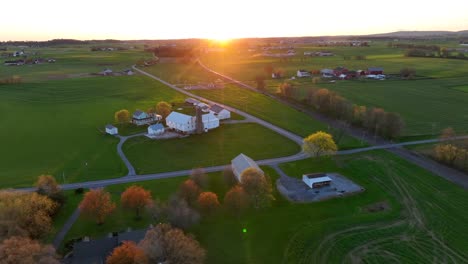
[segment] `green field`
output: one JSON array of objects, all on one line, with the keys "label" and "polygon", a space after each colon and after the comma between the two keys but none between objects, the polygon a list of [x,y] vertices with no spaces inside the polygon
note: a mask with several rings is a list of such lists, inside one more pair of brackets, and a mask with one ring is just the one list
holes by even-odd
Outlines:
[{"label": "green field", "polygon": [[135,168],[138,174],[143,174],[190,169],[197,167],[204,167],[228,164],[235,157],[241,153],[243,153],[255,160],[278,157],[296,154],[300,151],[300,147],[288,139],[268,129],[256,124],[233,124],[229,125],[224,125],[205,134],[197,135],[192,135],[186,138],[165,140],[152,140],[145,137],[139,137],[130,139],[123,145],[123,149],[128,158]]},{"label": "green field", "polygon": [[[129,50],[125,51],[99,52],[90,52],[91,45],[83,45],[81,46],[63,46],[25,49],[26,53],[30,54],[28,58],[52,58],[56,59],[56,63],[46,63],[34,65],[8,66],[0,65],[0,79],[10,77],[15,75],[21,77],[24,82],[34,82],[83,77],[87,76],[91,73],[98,73],[108,68],[114,71],[120,71],[130,68],[138,59],[148,57],[148,54],[143,53],[142,49]],[[20,58],[2,58],[4,60],[11,60]],[[31,55],[37,51],[38,55]],[[15,50],[13,47],[8,50]]]},{"label": "green field", "polygon": [[[276,200],[271,208],[255,212],[249,212],[240,218],[234,217],[222,210],[216,215],[205,219],[190,230],[207,250],[208,263],[350,263],[357,261],[368,263],[432,263],[436,262],[463,263],[468,257],[468,242],[464,235],[468,230],[468,205],[464,202],[468,197],[468,193],[463,189],[382,150],[369,153],[347,156],[343,156],[336,160],[323,158],[306,160],[285,164],[281,167],[290,175],[298,177],[307,172],[328,171],[339,172],[364,187],[367,191],[353,196],[308,204],[293,204],[285,200],[275,191]],[[94,222],[81,218],[74,226],[68,238],[90,235],[94,237],[103,236],[109,232],[123,230],[130,226],[137,228],[146,226],[151,222],[147,217],[136,223],[132,213],[119,209],[103,226],[97,226]],[[140,183],[146,188],[152,190],[153,196],[162,199],[167,198],[185,177]],[[210,189],[216,191],[221,198],[227,189],[222,183],[221,173],[212,173]],[[116,202],[127,184],[109,187]],[[389,209],[370,213],[367,208],[377,203],[386,203]],[[277,176],[271,168],[265,167],[266,173],[276,180]],[[242,233],[243,228],[247,228],[247,233]]]},{"label": "green field", "polygon": [[453,89],[467,93],[468,93],[468,85],[463,85],[465,86],[457,86],[453,87]]},{"label": "green field", "polygon": [[[383,66],[386,74],[398,74],[401,69],[406,67],[415,68],[417,76],[416,80],[407,81],[394,79],[382,81],[339,81],[331,83],[321,81],[314,85],[311,80],[307,78],[294,81],[296,87],[301,89],[295,97],[300,100],[304,98],[308,90],[314,87],[322,87],[334,90],[354,103],[370,106],[382,107],[386,110],[401,113],[408,127],[404,131],[404,136],[435,134],[447,126],[451,126],[461,131],[468,131],[468,111],[466,105],[468,101],[468,95],[465,88],[468,81],[465,74],[468,70],[468,62],[464,60],[429,58],[408,58],[403,56],[405,49],[389,48],[382,42],[373,42],[371,47],[309,47],[305,45],[296,48],[297,56],[287,61],[281,61],[277,58],[254,57],[250,54],[243,53],[209,54],[202,58],[203,62],[208,66],[227,75],[254,85],[253,81],[256,75],[265,74],[264,67],[271,64],[275,69],[282,68],[285,72],[286,77],[295,76],[297,69],[316,70],[341,66],[356,70],[376,66]],[[303,51],[330,50],[337,55],[332,57],[318,57],[304,58]],[[285,80],[272,80],[267,76],[267,90],[276,94],[279,84]],[[343,56],[355,56],[362,55],[366,56],[366,60],[345,60]],[[443,46],[451,43],[439,44]]]},{"label": "green field", "polygon": [[116,152],[117,139],[103,134],[99,131],[107,123],[113,122],[114,112],[123,108],[133,111],[139,108],[145,110],[160,100],[173,101],[183,101],[185,97],[171,89],[146,77],[140,76],[127,77],[84,78],[0,86],[0,126],[4,128],[0,132],[0,166],[2,170],[0,174],[1,181],[0,186],[8,187],[31,186],[38,175],[48,173],[54,175],[61,184],[64,179],[68,182],[86,181],[121,176],[128,172]]}]

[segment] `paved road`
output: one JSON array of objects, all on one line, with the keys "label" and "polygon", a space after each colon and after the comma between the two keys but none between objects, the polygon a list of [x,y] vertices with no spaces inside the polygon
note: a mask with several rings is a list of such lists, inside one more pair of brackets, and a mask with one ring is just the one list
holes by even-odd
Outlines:
[{"label": "paved road", "polygon": [[130,138],[141,136],[142,136],[146,133],[140,133],[132,135],[128,136],[123,136],[119,135],[115,136],[118,137],[120,140],[117,146],[117,152],[118,154],[121,158],[128,170],[128,172],[127,176],[132,176],[136,175],[136,172],[133,166],[128,159],[122,149],[122,145]]},{"label": "paved road", "polygon": [[[342,129],[346,131],[346,133],[367,143],[375,146],[354,150],[349,150],[348,153],[354,153],[376,149],[386,149],[394,154],[423,168],[435,174],[461,186],[468,189],[468,175],[460,171],[456,170],[434,161],[424,156],[415,153],[407,149],[401,148],[402,146],[408,145],[432,143],[439,142],[439,140],[437,139],[409,142],[396,144],[382,138],[373,136],[366,131],[360,128],[348,126],[349,127],[343,127],[339,121],[329,118],[305,108],[300,105],[291,103],[291,102],[270,94],[258,91],[256,88],[241,82],[211,69],[204,65],[201,61],[197,60],[197,63],[206,70],[240,86],[253,91],[258,92],[275,99],[295,109],[305,113],[311,116],[315,119],[327,124],[331,127]],[[466,139],[468,136],[462,136],[457,139]],[[388,147],[393,145],[400,148]]]},{"label": "paved road", "polygon": [[60,231],[58,232],[54,238],[53,243],[54,248],[57,249],[58,249],[66,235],[69,231],[78,218],[80,214],[80,212],[79,208],[76,208],[72,215],[70,216],[66,222],[62,227]]}]

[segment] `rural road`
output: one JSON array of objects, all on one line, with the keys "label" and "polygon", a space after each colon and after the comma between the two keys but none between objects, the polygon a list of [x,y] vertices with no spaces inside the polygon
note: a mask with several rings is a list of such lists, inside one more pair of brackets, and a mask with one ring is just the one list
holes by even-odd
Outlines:
[{"label": "rural road", "polygon": [[54,238],[53,243],[54,248],[57,249],[58,249],[66,235],[69,231],[80,215],[80,211],[79,208],[76,208],[74,212],[72,214],[67,220],[60,230],[56,235]]},{"label": "rural road", "polygon": [[123,144],[130,138],[141,136],[145,135],[145,133],[139,133],[137,134],[126,136],[117,135],[116,138],[117,136],[120,140],[117,146],[117,152],[120,157],[124,163],[128,170],[128,172],[127,176],[131,176],[136,175],[136,172],[133,166],[126,156],[122,149]]},{"label": "rural road", "polygon": [[[375,146],[366,148],[351,150],[350,149],[348,154],[362,152],[358,150],[367,151],[377,149],[386,149],[390,152],[431,172],[465,188],[468,189],[468,175],[462,172],[449,167],[434,161],[424,156],[415,153],[407,149],[401,148],[402,146],[419,144],[434,143],[441,141],[437,139],[409,142],[396,144],[384,139],[372,136],[362,129],[354,127],[342,127],[337,120],[334,120],[312,111],[270,94],[266,93],[261,93],[267,96],[273,98],[297,110],[305,113],[319,121],[323,122],[332,127],[343,129],[350,135]],[[196,62],[204,69],[224,79],[234,83],[244,88],[260,93],[256,88],[241,82],[211,69],[206,66],[199,60]],[[468,136],[460,136],[456,139],[467,139]]]}]

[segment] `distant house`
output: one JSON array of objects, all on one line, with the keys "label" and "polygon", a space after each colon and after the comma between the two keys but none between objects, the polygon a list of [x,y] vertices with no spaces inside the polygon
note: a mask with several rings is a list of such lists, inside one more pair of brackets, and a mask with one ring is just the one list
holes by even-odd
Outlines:
[{"label": "distant house", "polygon": [[6,66],[17,66],[24,65],[25,63],[25,61],[23,60],[14,60],[12,61],[5,61],[4,64]]},{"label": "distant house", "polygon": [[118,133],[118,128],[110,124],[109,124],[107,125],[106,125],[105,129],[107,134],[113,135],[117,135]]},{"label": "distant house", "polygon": [[327,186],[331,184],[332,179],[325,174],[323,173],[315,173],[313,174],[304,174],[303,177],[303,182],[308,186],[311,188],[319,188],[325,186]]},{"label": "distant house", "polygon": [[377,75],[382,74],[384,73],[384,69],[381,67],[371,67],[367,69],[367,75]]},{"label": "distant house", "polygon": [[126,75],[130,76],[134,75],[134,73],[131,69],[127,69],[123,71]]},{"label": "distant house", "polygon": [[139,126],[141,125],[145,125],[153,123],[161,120],[161,116],[157,115],[151,113],[149,114],[143,111],[139,110],[138,110],[134,112],[132,118],[132,123]]},{"label": "distant house", "polygon": [[210,107],[210,112],[214,114],[219,120],[229,119],[231,114],[230,111],[229,111],[221,106],[216,104],[215,104]]},{"label": "distant house", "polygon": [[219,120],[213,113],[210,113],[202,115],[202,119],[204,131],[206,132],[209,130],[219,127]]},{"label": "distant house", "polygon": [[343,74],[345,74],[346,75],[349,70],[344,67],[341,66],[334,69],[334,75],[338,77],[339,76]]},{"label": "distant house", "polygon": [[321,52],[316,52],[315,55],[318,56],[322,56],[320,57],[327,56],[331,56],[335,55],[331,52],[327,51],[319,51]]},{"label": "distant house", "polygon": [[108,76],[113,74],[113,71],[110,69],[106,69],[101,72],[100,73],[101,75]]},{"label": "distant house", "polygon": [[172,111],[166,118],[166,125],[170,128],[180,132],[189,133],[193,132],[196,128],[196,126],[195,117]]},{"label": "distant house", "polygon": [[297,71],[297,77],[301,78],[306,77],[310,77],[311,75],[311,73],[305,70],[301,70],[303,69]]},{"label": "distant house", "polygon": [[259,171],[259,172],[264,173],[256,163],[252,159],[242,153],[239,155],[231,161],[231,164],[233,172],[239,182],[241,182],[241,176],[244,171],[249,168],[253,168]]},{"label": "distant house", "polygon": [[314,52],[310,51],[306,51],[305,53],[304,51],[304,56],[310,56],[314,55]]},{"label": "distant house", "polygon": [[323,69],[319,72],[323,75],[321,76],[325,78],[330,78],[334,77],[334,70],[330,69]]},{"label": "distant house", "polygon": [[89,263],[105,263],[107,257],[111,254],[114,249],[119,246],[125,241],[132,241],[138,243],[143,239],[148,229],[141,229],[143,230],[138,230],[120,233],[115,236],[111,234],[107,237],[102,238],[94,240],[90,240],[87,238],[79,242],[74,243],[73,248],[73,253],[70,258],[66,258],[64,263],[78,264]]},{"label": "distant house", "polygon": [[148,134],[153,135],[158,135],[163,134],[165,130],[163,125],[159,123],[158,124],[154,124],[149,126],[148,129]]},{"label": "distant house", "polygon": [[201,102],[193,98],[188,98],[184,101],[187,103],[195,106],[196,105],[197,105]]}]

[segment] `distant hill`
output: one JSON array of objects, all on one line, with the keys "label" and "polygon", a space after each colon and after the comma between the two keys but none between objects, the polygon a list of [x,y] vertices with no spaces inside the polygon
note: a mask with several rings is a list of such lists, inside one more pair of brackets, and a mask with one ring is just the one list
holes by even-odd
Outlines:
[{"label": "distant hill", "polygon": [[376,34],[366,35],[369,37],[380,37],[403,38],[425,38],[429,37],[438,38],[443,38],[450,37],[448,38],[459,37],[468,37],[468,30],[463,30],[465,31],[400,31],[388,33]]}]

